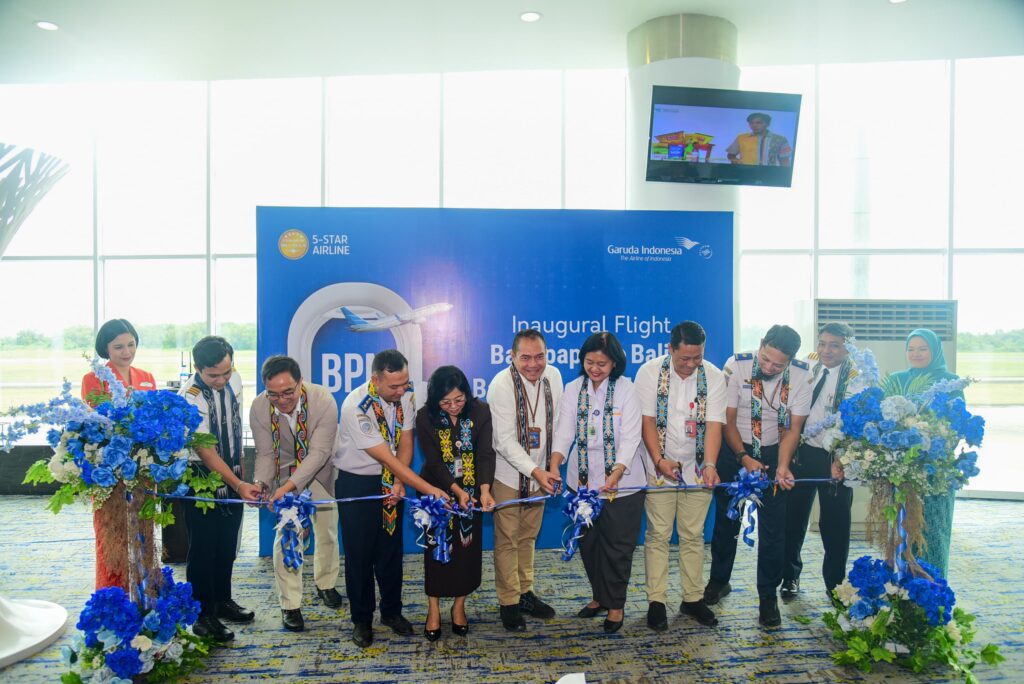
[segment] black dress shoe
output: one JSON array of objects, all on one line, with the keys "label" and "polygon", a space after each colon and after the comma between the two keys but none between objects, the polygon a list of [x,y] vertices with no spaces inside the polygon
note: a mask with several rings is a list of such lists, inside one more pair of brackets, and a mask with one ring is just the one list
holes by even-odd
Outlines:
[{"label": "black dress shoe", "polygon": [[680,612],[695,618],[701,624],[707,626],[713,626],[717,625],[718,621],[714,612],[709,609],[703,600],[699,600],[692,602],[682,602],[680,605]]},{"label": "black dress shoe", "polygon": [[799,584],[799,580],[795,579],[790,580],[783,580],[781,587],[780,594],[783,599],[792,599],[797,597],[800,591]]},{"label": "black dress shoe", "polygon": [[234,638],[234,633],[230,630],[213,615],[201,615],[192,627],[193,632],[196,636],[203,637],[209,637],[220,643],[224,643],[230,641]]},{"label": "black dress shoe", "polygon": [[611,634],[616,632],[620,630],[623,624],[623,620],[614,621],[605,619],[603,623],[603,629],[606,634]]},{"label": "black dress shoe", "polygon": [[712,580],[707,585],[704,591],[704,601],[706,605],[714,605],[731,592],[731,586],[728,582],[721,584]]},{"label": "black dress shoe", "polygon": [[450,611],[452,632],[457,635],[462,636],[466,636],[469,632],[470,627],[468,623],[468,617],[466,624],[460,624],[456,623],[454,615],[454,605]]},{"label": "black dress shoe", "polygon": [[255,615],[253,611],[239,605],[231,599],[217,603],[217,617],[224,620],[237,623],[247,623],[253,621]]},{"label": "black dress shoe", "polygon": [[368,648],[373,642],[373,634],[371,625],[368,623],[354,623],[353,626],[351,641],[360,648]]},{"label": "black dress shoe", "polygon": [[327,589],[317,589],[317,594],[320,600],[329,608],[337,609],[343,605],[343,597],[334,587]]},{"label": "black dress shoe", "polygon": [[773,628],[781,625],[781,618],[776,597],[773,596],[769,597],[763,597],[760,599],[759,612],[759,623],[766,628]]},{"label": "black dress shoe", "polygon": [[577,617],[582,618],[592,618],[604,613],[607,613],[607,608],[601,606],[591,607],[590,605],[586,605],[577,613]]},{"label": "black dress shoe", "polygon": [[282,609],[282,619],[283,625],[287,630],[295,632],[300,632],[304,630],[304,621],[300,609]]},{"label": "black dress shoe", "polygon": [[410,622],[400,614],[391,616],[381,618],[381,623],[386,626],[391,628],[394,633],[404,636],[409,636],[413,634],[414,630]]},{"label": "black dress shoe", "polygon": [[500,606],[500,615],[502,623],[505,629],[509,631],[525,631],[526,627],[525,621],[522,617],[519,604],[504,606]]},{"label": "black dress shoe", "polygon": [[551,619],[556,615],[555,610],[549,605],[541,600],[531,591],[521,595],[519,606],[521,613],[525,613],[541,619]]},{"label": "black dress shoe", "polygon": [[661,602],[650,602],[647,615],[647,624],[649,628],[655,631],[660,632],[666,631],[668,627],[666,605]]}]

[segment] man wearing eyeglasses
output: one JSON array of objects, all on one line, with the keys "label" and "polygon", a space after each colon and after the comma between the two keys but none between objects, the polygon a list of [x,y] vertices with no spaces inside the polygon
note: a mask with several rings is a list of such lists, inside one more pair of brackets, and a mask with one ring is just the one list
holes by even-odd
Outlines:
[{"label": "man wearing eyeglasses", "polygon": [[384,499],[339,503],[343,546],[345,553],[345,581],[353,625],[352,642],[361,648],[368,648],[373,642],[372,621],[376,605],[374,580],[379,588],[381,623],[400,635],[407,636],[413,634],[413,627],[402,614],[402,520],[405,485],[413,486],[422,494],[448,500],[448,495],[425,481],[410,468],[413,452],[416,406],[407,360],[398,350],[391,349],[376,353],[371,366],[371,378],[348,395],[341,406],[338,442],[333,463],[339,471],[334,494],[339,499],[380,496]]},{"label": "man wearing eyeglasses", "polygon": [[[314,501],[333,500],[336,471],[332,464],[338,421],[338,408],[332,394],[324,387],[303,381],[298,363],[288,356],[271,356],[264,361],[261,375],[266,390],[255,398],[250,411],[250,425],[256,449],[255,472],[256,483],[267,500],[276,501],[289,492],[299,494],[308,489]],[[337,507],[333,502],[318,506],[312,521],[315,538],[314,575],[318,597],[328,608],[340,608],[344,600],[335,587],[340,569]],[[285,566],[281,543],[282,530],[275,533],[273,552],[275,578],[284,627],[291,631],[303,631],[304,623],[300,608],[302,596],[302,567],[294,570]]]},{"label": "man wearing eyeglasses", "polygon": [[[800,335],[788,325],[774,325],[766,333],[756,353],[738,353],[729,358],[723,368],[728,383],[725,440],[735,459],[723,453],[718,462],[721,481],[732,481],[738,468],[744,468],[749,472],[761,472],[772,481],[777,481],[761,495],[761,506],[757,509],[758,533],[757,586],[759,598],[759,623],[765,627],[776,627],[782,624],[776,595],[783,576],[787,492],[794,487],[790,464],[799,444],[801,430],[810,408],[811,393],[809,364],[795,358],[801,343]],[[713,605],[732,590],[729,583],[735,557],[740,521],[727,518],[729,495],[723,488],[715,491],[716,515],[712,544],[712,560],[709,583],[705,589],[704,602]]]}]

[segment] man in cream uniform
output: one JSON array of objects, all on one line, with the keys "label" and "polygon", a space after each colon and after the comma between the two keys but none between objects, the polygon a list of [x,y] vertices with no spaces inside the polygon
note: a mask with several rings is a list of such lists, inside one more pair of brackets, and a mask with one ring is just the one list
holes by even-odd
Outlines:
[{"label": "man in cream uniform", "polygon": [[668,628],[666,609],[669,543],[674,524],[679,534],[678,552],[683,594],[680,611],[707,626],[717,625],[717,618],[703,601],[704,524],[712,496],[711,488],[718,484],[717,463],[726,416],[726,382],[722,371],[703,358],[706,335],[701,325],[686,320],[673,328],[670,339],[670,354],[645,362],[636,375],[635,385],[643,416],[643,440],[654,467],[648,481],[652,485],[675,483],[678,472],[686,486],[703,485],[708,488],[649,492],[645,504],[648,522],[645,550],[646,585],[649,604],[647,625],[657,632]]},{"label": "man in cream uniform", "polygon": [[[512,347],[512,365],[496,375],[489,386],[487,399],[492,415],[494,449],[498,455],[492,492],[497,502],[536,495],[539,490],[552,495],[560,483],[547,469],[552,451],[552,443],[563,385],[559,371],[547,366],[546,345],[543,335],[537,330],[522,330],[516,334]],[[494,511],[494,557],[496,586],[502,623],[508,631],[525,631],[524,612],[538,618],[549,619],[555,615],[554,609],[534,595],[534,548],[542,523],[545,504],[541,503],[508,506]]]},{"label": "man in cream uniform", "polygon": [[333,463],[339,471],[334,494],[338,499],[390,494],[389,498],[338,504],[345,556],[346,592],[350,603],[353,626],[352,642],[363,649],[373,643],[372,621],[376,600],[374,585],[375,578],[380,591],[381,623],[400,635],[407,636],[413,633],[412,626],[402,614],[402,499],[409,484],[422,494],[449,500],[444,491],[430,485],[410,469],[413,453],[415,416],[415,398],[409,378],[408,361],[398,350],[390,349],[375,354],[370,381],[358,387],[346,397],[341,407],[338,446]]},{"label": "man in cream uniform", "polygon": [[[308,488],[314,501],[333,499],[336,472],[332,464],[338,421],[337,405],[332,394],[325,387],[303,382],[298,362],[286,356],[271,356],[264,362],[261,373],[265,391],[256,397],[250,411],[250,425],[256,449],[255,469],[256,481],[269,501],[276,501],[289,492],[300,494]],[[340,608],[343,599],[335,588],[340,568],[338,536],[338,511],[334,502],[318,506],[312,521],[315,536],[314,577],[319,598],[330,608]],[[285,567],[281,545],[281,530],[275,534],[273,554],[276,583],[284,627],[292,631],[303,631],[304,624],[300,609],[302,594],[302,568],[294,570]]]}]

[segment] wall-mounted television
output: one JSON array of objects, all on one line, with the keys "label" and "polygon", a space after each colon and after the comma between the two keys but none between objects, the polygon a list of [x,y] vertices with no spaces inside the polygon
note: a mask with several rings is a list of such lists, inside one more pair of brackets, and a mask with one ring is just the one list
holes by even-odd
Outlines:
[{"label": "wall-mounted television", "polygon": [[653,86],[646,178],[647,181],[753,185],[787,187],[791,185],[796,146],[801,95],[688,87]]}]

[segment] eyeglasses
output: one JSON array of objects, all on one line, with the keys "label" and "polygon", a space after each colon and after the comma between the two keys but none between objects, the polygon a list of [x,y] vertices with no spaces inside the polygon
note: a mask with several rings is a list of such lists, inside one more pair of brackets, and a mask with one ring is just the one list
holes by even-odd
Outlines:
[{"label": "eyeglasses", "polygon": [[266,393],[269,400],[289,399],[295,396],[298,390],[298,384],[296,386],[278,393],[278,392],[267,391]]},{"label": "eyeglasses", "polygon": [[460,395],[459,397],[451,399],[446,399],[439,401],[439,405],[443,408],[449,408],[461,405],[466,402],[466,395]]}]

